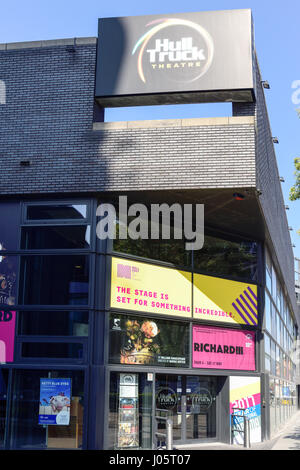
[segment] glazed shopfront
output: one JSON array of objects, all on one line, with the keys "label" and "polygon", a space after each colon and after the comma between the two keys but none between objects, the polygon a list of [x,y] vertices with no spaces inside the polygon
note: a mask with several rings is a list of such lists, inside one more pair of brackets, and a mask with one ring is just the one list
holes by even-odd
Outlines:
[{"label": "glazed shopfront", "polygon": [[[266,439],[275,429],[274,424],[281,425],[295,410],[296,396],[290,395],[294,382],[294,367],[291,346],[296,333],[296,327],[282,290],[274,289],[275,271],[268,255],[265,266],[261,242],[206,228],[205,243],[199,252],[184,251],[184,240],[97,240],[95,211],[100,202],[92,199],[53,199],[1,202],[2,216],[9,222],[1,227],[2,252],[0,258],[2,298],[0,324],[1,356],[0,385],[0,446],[5,449],[156,449],[155,431],[163,429],[163,422],[157,423],[155,416],[167,416],[173,419],[174,445],[208,441],[231,442],[230,416],[236,408],[242,408],[250,419],[251,443]],[[273,272],[272,279],[268,279],[265,294],[263,287],[263,267]],[[272,296],[276,292],[281,292],[280,303],[285,310],[276,309]],[[234,433],[233,442],[242,444],[242,434]],[[274,380],[283,384],[272,392]]]},{"label": "glazed shopfront", "polygon": [[[257,367],[258,287],[253,283],[245,283],[152,264],[113,256],[111,260],[111,278],[109,326],[107,385],[107,414],[108,430],[105,445],[106,449],[143,448],[154,448],[159,444],[155,438],[155,431],[164,432],[165,424],[162,420],[156,420],[156,416],[172,418],[174,444],[215,441],[231,442],[230,416],[235,408],[244,408],[251,419],[252,442],[259,442],[261,438],[261,382]],[[235,442],[241,443],[241,433],[234,436]]]}]

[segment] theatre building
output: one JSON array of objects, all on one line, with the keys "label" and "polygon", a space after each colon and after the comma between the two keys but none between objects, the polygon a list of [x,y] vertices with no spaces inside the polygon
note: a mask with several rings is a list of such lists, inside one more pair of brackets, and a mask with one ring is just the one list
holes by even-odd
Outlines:
[{"label": "theatre building", "polygon": [[[230,419],[238,410],[250,420],[250,442],[255,443],[270,439],[297,409],[294,344],[297,336],[297,322],[293,254],[265,97],[266,89],[257,62],[250,9],[101,19],[98,37],[0,44],[1,103],[0,108],[1,175],[0,196],[0,449],[155,449],[156,443],[157,415],[173,418],[174,446],[206,442],[243,443],[243,435],[236,430],[243,418]],[[126,120],[126,108],[133,106],[164,105],[232,102],[231,112],[225,117],[134,121]],[[164,236],[163,210],[191,208],[197,226],[196,208],[204,208],[204,245],[199,249],[185,230],[179,239],[171,226],[170,236]],[[116,208],[115,236],[99,236],[109,207]],[[137,221],[141,207],[148,209],[144,223],[150,236],[131,237],[130,230]],[[125,108],[123,121],[105,122],[105,109],[114,107]],[[161,217],[156,225],[159,236],[151,236],[155,230],[151,209],[160,207]]]}]

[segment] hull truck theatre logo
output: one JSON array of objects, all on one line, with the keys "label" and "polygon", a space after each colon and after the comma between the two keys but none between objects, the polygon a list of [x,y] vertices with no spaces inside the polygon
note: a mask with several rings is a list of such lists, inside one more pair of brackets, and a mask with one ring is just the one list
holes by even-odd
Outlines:
[{"label": "hull truck theatre logo", "polygon": [[211,65],[214,53],[214,47],[212,39],[209,33],[201,26],[193,22],[183,19],[170,18],[166,19],[158,19],[145,25],[150,28],[144,35],[139,38],[132,51],[132,55],[137,54],[137,67],[139,76],[142,82],[146,83],[147,80],[153,78],[160,79],[162,74],[169,80],[175,82],[192,82],[200,78],[207,72]]}]

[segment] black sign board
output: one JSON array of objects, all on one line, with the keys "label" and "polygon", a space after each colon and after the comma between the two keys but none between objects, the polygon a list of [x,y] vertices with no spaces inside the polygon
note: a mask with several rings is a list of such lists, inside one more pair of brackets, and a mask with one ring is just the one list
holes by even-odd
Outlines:
[{"label": "black sign board", "polygon": [[254,53],[251,9],[163,15],[111,18],[100,19],[97,58],[96,87],[95,95],[99,103],[104,107],[178,103],[235,101],[254,101],[254,90],[253,57]]}]

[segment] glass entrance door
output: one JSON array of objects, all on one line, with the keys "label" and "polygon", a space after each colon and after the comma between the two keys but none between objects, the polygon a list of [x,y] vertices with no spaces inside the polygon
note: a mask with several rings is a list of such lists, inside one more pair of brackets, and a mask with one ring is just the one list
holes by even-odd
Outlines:
[{"label": "glass entrance door", "polygon": [[[173,437],[174,441],[183,441],[216,438],[216,411],[217,381],[217,377],[195,376],[182,376],[158,374],[156,378],[155,390],[156,416],[170,417],[173,421]],[[165,422],[158,420],[157,427],[158,432],[165,433]]]},{"label": "glass entrance door", "polygon": [[186,439],[201,439],[216,438],[216,377],[210,377],[188,376],[186,380]]},{"label": "glass entrance door", "polygon": [[[173,437],[174,441],[182,440],[182,376],[166,375],[157,375],[156,380],[155,400],[156,406],[156,411],[155,415],[164,418],[171,418],[173,422]],[[157,431],[165,434],[166,424],[164,420],[157,420]]]}]

